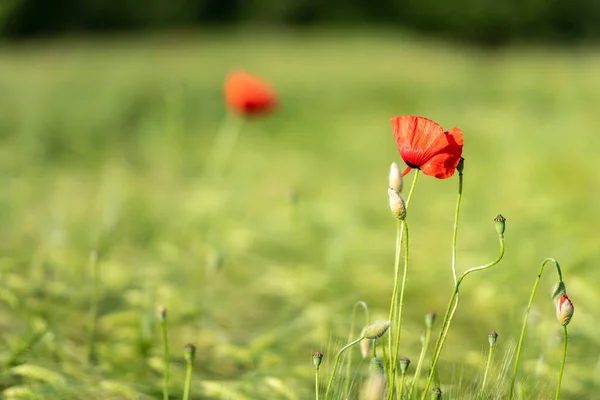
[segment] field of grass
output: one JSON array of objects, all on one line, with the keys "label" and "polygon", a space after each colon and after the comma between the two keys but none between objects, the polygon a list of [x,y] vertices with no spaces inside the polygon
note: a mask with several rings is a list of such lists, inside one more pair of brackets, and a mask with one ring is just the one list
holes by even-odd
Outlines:
[{"label": "field of grass", "polygon": [[[458,243],[458,271],[491,261],[498,247],[493,218],[500,212],[507,218],[505,259],[493,269],[467,278],[461,290],[461,303],[442,358],[440,374],[444,398],[475,399],[487,354],[487,333],[494,328],[499,334],[497,354],[489,381],[491,398],[505,398],[525,308],[542,259],[558,258],[576,310],[571,324],[562,399],[593,399],[600,388],[599,243],[600,49],[515,48],[491,53],[383,33],[320,32],[301,35],[282,32],[189,33],[171,36],[135,38],[79,39],[1,46],[0,53],[0,389],[6,399],[161,399],[162,349],[156,306],[167,306],[172,360],[171,396],[181,398],[184,374],[183,345],[194,342],[197,350],[191,397],[207,399],[310,399],[314,395],[311,353],[324,352],[323,377],[328,377],[335,351],[347,340],[353,304],[360,299],[368,304],[374,319],[386,319],[392,287],[395,223],[387,204],[387,174],[391,161],[401,162],[393,139],[389,117],[416,113],[434,119],[447,129],[458,125],[464,132],[465,184]],[[443,314],[452,289],[450,257],[457,177],[443,181],[422,176],[410,207],[411,253],[401,354],[417,361],[424,313],[431,311]],[[279,92],[281,107],[272,116],[247,122],[221,180],[202,179],[206,156],[225,112],[221,88],[226,74],[233,67],[243,67],[268,79]],[[529,328],[519,376],[520,399],[553,399],[562,347],[550,291],[556,277],[549,267],[541,282]],[[90,305],[97,295],[96,363],[88,363]],[[357,368],[353,386],[359,386],[367,363],[353,350]],[[97,285],[93,287],[90,252],[99,253]]]}]

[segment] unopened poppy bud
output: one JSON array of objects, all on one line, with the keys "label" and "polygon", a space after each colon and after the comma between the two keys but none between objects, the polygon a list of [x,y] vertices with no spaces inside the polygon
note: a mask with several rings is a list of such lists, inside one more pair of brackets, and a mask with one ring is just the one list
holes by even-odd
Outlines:
[{"label": "unopened poppy bud", "polygon": [[313,359],[313,364],[317,370],[320,366],[322,361],[323,355],[321,352],[314,352],[313,354],[312,361]]},{"label": "unopened poppy bud", "polygon": [[193,344],[187,344],[184,348],[184,356],[187,363],[189,364],[193,363],[195,358],[196,348]]},{"label": "unopened poppy bud", "polygon": [[552,293],[552,298],[555,303],[565,294],[566,294],[566,287],[564,281],[558,281],[553,288]]},{"label": "unopened poppy bud", "polygon": [[393,162],[391,165],[390,169],[389,178],[389,187],[398,193],[402,192],[403,185],[402,174],[397,163]]},{"label": "unopened poppy bud", "polygon": [[433,325],[435,321],[436,315],[434,312],[430,312],[426,314],[425,315],[425,324],[428,329],[432,329]]},{"label": "unopened poppy bud", "polygon": [[372,357],[370,361],[369,370],[370,370],[371,376],[384,376],[385,372],[384,367],[384,365],[381,359],[376,357]]},{"label": "unopened poppy bud", "polygon": [[159,306],[157,309],[157,315],[161,323],[166,321],[167,312],[167,309],[163,306]]},{"label": "unopened poppy bud", "polygon": [[456,168],[460,175],[462,175],[464,168],[464,162],[465,160],[462,156]]},{"label": "unopened poppy bud", "polygon": [[505,230],[505,223],[506,219],[500,214],[498,214],[498,216],[494,219],[495,223],[496,230],[498,234],[502,236],[504,234]]},{"label": "unopened poppy bud", "polygon": [[370,354],[372,349],[372,339],[368,339],[366,338],[361,340],[360,344],[361,354],[363,358],[367,358]]},{"label": "unopened poppy bud", "polygon": [[399,359],[399,364],[400,370],[402,374],[405,374],[410,364],[410,360],[406,357],[403,357]]},{"label": "unopened poppy bud", "polygon": [[387,331],[391,325],[391,321],[377,321],[372,324],[364,328],[363,333],[363,338],[374,339],[378,339],[382,337]]},{"label": "unopened poppy bud", "polygon": [[431,392],[432,392],[431,397],[432,400],[437,400],[442,398],[442,392],[440,388],[438,387],[434,388],[433,388]]},{"label": "unopened poppy bud", "polygon": [[498,337],[498,333],[496,331],[492,330],[488,335],[488,338],[490,346],[494,346],[496,342]]},{"label": "unopened poppy bud", "polygon": [[574,312],[574,305],[566,294],[563,294],[559,301],[557,303],[556,307],[557,313],[557,317],[561,325],[565,326],[569,324]]},{"label": "unopened poppy bud", "polygon": [[406,205],[404,200],[400,194],[396,192],[391,186],[388,190],[389,200],[390,209],[394,217],[395,217],[401,220],[404,220],[406,216]]}]

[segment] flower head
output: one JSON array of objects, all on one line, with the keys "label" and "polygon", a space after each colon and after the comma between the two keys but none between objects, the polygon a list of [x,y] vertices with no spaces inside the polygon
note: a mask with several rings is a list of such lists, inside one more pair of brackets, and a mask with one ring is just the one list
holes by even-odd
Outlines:
[{"label": "flower head", "polygon": [[453,127],[450,131],[444,131],[441,126],[433,121],[423,117],[409,116],[399,116],[391,119],[392,126],[397,146],[401,156],[408,167],[402,174],[406,175],[412,168],[420,169],[424,174],[441,179],[449,178],[453,175],[461,159],[463,144],[462,130]]},{"label": "flower head", "polygon": [[277,97],[270,85],[261,79],[246,72],[237,70],[229,73],[226,79],[224,88],[225,102],[229,109],[239,114],[246,116],[253,116],[265,114],[273,110],[277,103]]},{"label": "flower head", "polygon": [[560,323],[564,326],[568,325],[573,315],[574,311],[574,306],[567,294],[563,294],[556,304],[556,309],[557,317]]}]

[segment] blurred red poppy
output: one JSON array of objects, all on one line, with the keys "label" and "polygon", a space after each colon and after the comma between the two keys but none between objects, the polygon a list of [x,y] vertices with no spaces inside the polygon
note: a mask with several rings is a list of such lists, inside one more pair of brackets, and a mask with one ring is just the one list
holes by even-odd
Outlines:
[{"label": "blurred red poppy", "polygon": [[403,176],[407,174],[411,168],[420,169],[424,174],[445,180],[453,175],[462,155],[463,141],[462,131],[457,128],[445,132],[442,127],[433,121],[423,117],[409,116],[399,116],[391,119],[392,126],[397,146],[401,156],[408,168],[403,172]]},{"label": "blurred red poppy", "polygon": [[261,79],[246,72],[237,70],[229,73],[226,79],[224,88],[225,102],[229,109],[239,114],[246,116],[254,116],[268,113],[274,109],[277,104],[277,97],[270,85]]}]

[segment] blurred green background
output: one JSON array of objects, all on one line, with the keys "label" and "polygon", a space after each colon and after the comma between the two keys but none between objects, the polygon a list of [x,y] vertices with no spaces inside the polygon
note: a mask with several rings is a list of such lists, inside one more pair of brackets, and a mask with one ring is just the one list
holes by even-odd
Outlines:
[{"label": "blurred green background", "polygon": [[[541,261],[549,256],[559,259],[576,312],[570,327],[570,345],[563,387],[563,399],[593,399],[600,386],[597,303],[599,241],[598,106],[600,99],[600,50],[590,43],[567,48],[552,41],[564,38],[587,40],[596,37],[593,3],[538,3],[552,12],[536,13],[533,2],[515,3],[515,7],[532,6],[531,14],[491,11],[501,5],[481,3],[482,10],[446,2],[449,10],[408,2],[389,15],[396,3],[381,3],[381,14],[362,14],[367,3],[349,3],[298,21],[389,21],[389,27],[324,25],[307,30],[285,27],[216,26],[219,21],[296,21],[297,9],[318,9],[317,2],[194,3],[197,12],[187,12],[192,3],[175,2],[163,13],[166,2],[134,3],[93,2],[64,4],[17,0],[2,3],[2,29],[6,39],[0,47],[0,303],[0,388],[5,398],[86,399],[158,398],[161,394],[162,352],[155,310],[160,303],[168,307],[173,365],[172,398],[180,398],[184,371],[183,346],[190,341],[199,347],[192,390],[195,399],[308,399],[313,394],[311,352],[324,351],[326,374],[334,353],[347,338],[352,308],[357,300],[367,301],[376,320],[386,318],[392,286],[395,226],[387,205],[387,175],[390,162],[400,162],[388,118],[407,114],[426,115],[448,129],[456,125],[465,132],[465,187],[459,234],[458,270],[484,264],[496,257],[498,247],[493,218],[500,212],[507,218],[506,257],[497,267],[465,279],[461,304],[442,359],[441,376],[447,398],[475,399],[487,351],[487,333],[494,328],[499,334],[499,349],[490,381],[492,398],[504,399],[524,310]],[[416,361],[424,314],[430,310],[442,315],[451,292],[450,252],[457,179],[439,180],[421,176],[410,210],[411,253],[402,354]],[[271,116],[247,122],[221,180],[208,179],[203,173],[216,132],[226,114],[221,92],[226,73],[239,66],[266,78],[279,93],[281,107]],[[556,278],[548,267],[536,300],[521,366],[520,399],[552,399],[561,348],[550,290]],[[99,251],[98,364],[87,363],[86,344],[93,284],[89,259],[91,251]],[[514,44],[494,50],[409,34],[411,28],[487,44],[543,38],[545,44]],[[549,17],[562,8],[581,7],[572,28]],[[512,27],[498,38],[486,38],[489,14]],[[136,32],[97,36],[89,31],[137,28]],[[196,26],[211,27],[157,33],[153,27]],[[519,20],[539,17],[540,31]],[[421,19],[407,24],[410,15],[421,15]]]}]

